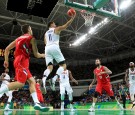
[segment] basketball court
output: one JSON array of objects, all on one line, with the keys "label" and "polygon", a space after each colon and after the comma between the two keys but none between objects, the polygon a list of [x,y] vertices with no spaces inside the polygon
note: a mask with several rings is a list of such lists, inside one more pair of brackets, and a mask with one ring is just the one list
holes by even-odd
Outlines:
[{"label": "basketball court", "polygon": [[[60,25],[65,24],[70,17],[68,13],[69,10],[73,9],[76,11],[76,15],[75,19],[71,25],[61,33],[60,46],[63,48],[62,51],[70,65],[80,66],[82,65],[89,64],[93,65],[96,58],[103,58],[103,62],[112,61],[118,60],[126,57],[135,56],[134,49],[135,51],[135,43],[134,39],[135,33],[135,0],[51,0],[56,2],[51,4],[50,5],[50,0],[24,0],[25,2],[23,4],[23,0],[15,0],[16,5],[10,0],[0,0],[0,39],[1,37],[0,46],[0,60],[3,66],[3,64],[5,47],[12,41],[21,35],[20,27],[25,23],[30,24],[33,30],[33,32],[37,40],[38,47],[40,52],[44,52],[44,35],[46,31],[47,27],[47,23],[50,21],[56,21],[56,25]],[[27,109],[14,109],[11,111],[4,111],[4,109],[0,109],[0,115],[135,115],[135,111],[128,110],[132,107],[130,107],[126,110],[111,109],[107,109],[108,103],[104,106],[105,109],[99,108],[94,112],[90,112],[83,106],[87,105],[82,105],[82,109],[77,109],[73,112],[66,110],[62,111],[59,109],[54,109],[47,112],[41,112],[33,110]],[[93,78],[89,75],[85,80],[81,75],[78,81],[81,85],[77,86],[73,85],[73,91],[74,89],[73,97],[80,97],[88,91],[89,84],[92,82]],[[33,73],[35,72],[39,73],[43,72],[46,66],[44,59],[39,60],[35,60],[34,55],[31,60],[31,69],[34,69]],[[121,76],[124,76],[125,68],[121,72],[109,77],[113,79],[111,83],[116,84],[120,83],[123,80]],[[10,54],[10,64],[13,60],[14,54],[14,49]],[[123,9],[128,6],[133,10],[127,10]],[[47,90],[50,91],[50,87],[47,83]],[[58,82],[56,85],[57,90],[59,90]],[[42,79],[42,75],[38,75],[39,79]],[[91,68],[87,71],[91,71],[92,74],[93,72]],[[28,86],[23,90],[28,90]],[[87,106],[90,107],[91,103]],[[118,78],[117,80],[112,78]],[[43,87],[41,91],[44,91]],[[77,74],[81,71],[82,67],[81,69]],[[38,64],[38,66],[35,65]]]},{"label": "basketball court", "polygon": [[56,110],[43,113],[42,112],[30,111],[19,110],[7,111],[0,110],[0,115],[134,115],[135,113],[134,111],[126,110],[127,111],[113,110],[115,111],[109,110],[97,110],[94,112],[89,112],[86,110],[77,110],[74,112],[72,112],[68,110],[66,110],[62,112],[60,110]]}]

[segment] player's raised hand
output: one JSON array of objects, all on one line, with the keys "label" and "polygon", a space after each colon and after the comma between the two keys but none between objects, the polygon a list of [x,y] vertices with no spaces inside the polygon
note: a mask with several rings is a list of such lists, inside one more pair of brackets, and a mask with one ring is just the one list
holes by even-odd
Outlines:
[{"label": "player's raised hand", "polygon": [[92,87],[92,84],[89,85],[89,91]]},{"label": "player's raised hand", "polygon": [[3,67],[4,66],[6,68],[10,67],[9,66],[9,62],[8,61],[4,61]]}]

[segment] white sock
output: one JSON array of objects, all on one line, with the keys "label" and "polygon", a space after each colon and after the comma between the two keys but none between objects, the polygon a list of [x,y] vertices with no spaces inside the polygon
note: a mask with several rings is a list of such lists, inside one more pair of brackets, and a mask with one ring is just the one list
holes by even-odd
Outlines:
[{"label": "white sock", "polygon": [[47,78],[50,73],[50,69],[46,69],[44,72],[44,74]]},{"label": "white sock", "polygon": [[10,103],[12,99],[12,96],[9,96],[8,99],[8,103]]},{"label": "white sock", "polygon": [[133,104],[135,104],[135,101],[133,101]]},{"label": "white sock", "polygon": [[43,77],[42,79],[44,89],[46,85],[46,81],[47,77]]},{"label": "white sock", "polygon": [[32,98],[35,104],[36,103],[40,103],[38,99],[37,94],[38,93],[34,92],[32,93],[31,94]]},{"label": "white sock", "polygon": [[61,102],[61,106],[64,106],[64,102]]},{"label": "white sock", "polygon": [[95,107],[95,103],[92,103],[92,106]]},{"label": "white sock", "polygon": [[7,85],[6,85],[0,88],[0,94],[2,94],[8,92],[9,90]]},{"label": "white sock", "polygon": [[73,109],[73,105],[71,103],[70,105],[70,109]]},{"label": "white sock", "polygon": [[64,70],[64,68],[63,67],[59,67],[56,73],[56,74],[60,76]]},{"label": "white sock", "polygon": [[58,77],[56,74],[52,79],[52,82],[54,85]]}]

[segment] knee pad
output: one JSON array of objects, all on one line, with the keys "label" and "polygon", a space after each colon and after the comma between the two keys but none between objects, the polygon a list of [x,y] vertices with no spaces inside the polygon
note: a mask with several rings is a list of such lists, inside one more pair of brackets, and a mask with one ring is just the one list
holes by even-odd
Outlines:
[{"label": "knee pad", "polygon": [[96,91],[94,94],[94,98],[97,98],[99,96],[99,92]]},{"label": "knee pad", "polygon": [[69,98],[69,101],[72,101],[73,99],[72,93],[70,93],[68,94]]},{"label": "knee pad", "polygon": [[61,101],[64,101],[65,95],[66,94],[61,94]]}]

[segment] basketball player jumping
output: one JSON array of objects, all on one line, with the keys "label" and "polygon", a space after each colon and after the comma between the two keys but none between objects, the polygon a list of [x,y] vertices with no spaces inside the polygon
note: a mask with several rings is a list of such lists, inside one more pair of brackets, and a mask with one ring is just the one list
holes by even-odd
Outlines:
[{"label": "basketball player jumping", "polygon": [[[125,79],[126,83],[129,85],[129,89],[131,100],[133,104],[132,108],[131,108],[132,110],[135,105],[135,97],[134,99],[135,93],[135,66],[134,62],[130,62],[129,65],[129,69],[126,70]],[[127,82],[129,81],[129,83]],[[128,79],[129,77],[129,80]]]},{"label": "basketball player jumping", "polygon": [[101,63],[100,59],[96,59],[95,61],[95,65],[98,67],[94,70],[94,78],[92,82],[89,87],[89,91],[91,89],[93,85],[96,81],[97,79],[97,83],[93,99],[93,102],[91,108],[87,111],[91,112],[95,111],[95,104],[97,100],[97,97],[102,94],[102,90],[105,90],[108,95],[109,95],[111,99],[116,99],[117,103],[122,111],[123,109],[123,108],[119,102],[118,101],[116,97],[114,97],[114,92],[113,94],[112,86],[110,82],[110,78],[109,75],[113,73],[106,67],[101,65]]},{"label": "basketball player jumping", "polygon": [[63,71],[61,75],[58,77],[59,76],[54,76],[53,81],[52,79],[54,85],[57,79],[58,79],[60,86],[61,101],[61,111],[65,110],[64,109],[64,102],[65,96],[65,92],[66,90],[69,98],[70,103],[70,107],[71,111],[74,111],[72,103],[73,99],[72,92],[73,94],[73,91],[69,82],[69,79],[73,80],[71,81],[77,84],[78,86],[78,82],[74,79],[70,70],[66,70],[64,71]]},{"label": "basketball player jumping", "polygon": [[29,89],[33,100],[35,105],[34,104],[34,109],[37,110],[44,111],[48,111],[49,109],[50,108],[43,107],[41,106],[39,101],[37,95],[35,87],[35,80],[32,76],[29,70],[29,65],[30,53],[32,49],[33,51],[33,53],[36,58],[44,58],[45,56],[44,54],[40,54],[37,47],[35,38],[31,35],[33,35],[32,30],[30,26],[26,24],[22,26],[22,32],[25,34],[19,37],[14,41],[7,46],[5,50],[5,56],[4,67],[7,68],[9,67],[9,58],[8,60],[10,50],[14,48],[15,48],[15,57],[14,62],[15,74],[15,78],[17,81],[9,83],[10,84],[6,85],[0,89],[0,94],[4,93],[8,91],[16,89],[21,88],[24,86],[26,81],[28,81],[29,85]]},{"label": "basketball player jumping", "polygon": [[[8,75],[9,71],[8,67],[7,70],[6,68],[4,73],[2,73],[0,80],[1,78],[2,82],[0,90],[1,90],[1,88],[6,86],[7,88],[7,86],[10,82],[10,76]],[[6,106],[4,110],[10,110],[10,105],[12,98],[12,92],[14,91],[7,91],[9,92],[5,92],[6,96],[8,96],[8,101]],[[1,93],[0,96],[0,98],[5,94],[3,93]]]},{"label": "basketball player jumping", "polygon": [[65,24],[61,26],[56,27],[55,23],[53,22],[49,22],[48,25],[48,29],[49,29],[45,34],[44,41],[46,46],[45,48],[46,62],[47,68],[44,72],[44,76],[42,80],[43,80],[43,85],[45,89],[46,80],[50,73],[52,72],[53,68],[53,60],[54,58],[59,65],[59,67],[56,73],[56,75],[60,76],[60,75],[66,68],[65,58],[64,58],[63,54],[62,54],[59,46],[60,32],[66,29],[73,21],[76,15],[77,14],[73,15],[72,15],[70,20]]}]

